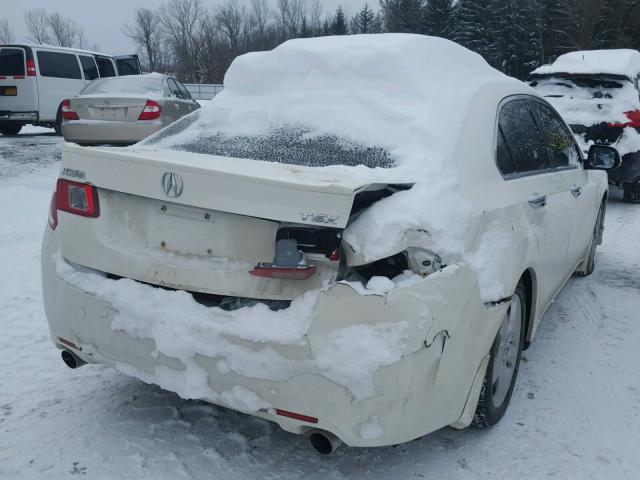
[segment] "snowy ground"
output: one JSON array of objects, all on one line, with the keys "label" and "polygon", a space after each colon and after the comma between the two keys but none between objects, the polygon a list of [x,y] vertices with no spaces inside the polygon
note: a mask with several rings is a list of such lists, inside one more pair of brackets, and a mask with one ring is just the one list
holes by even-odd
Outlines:
[{"label": "snowy ground", "polygon": [[304,438],[285,433],[270,423],[196,401],[183,401],[178,396],[101,366],[88,366],[72,372],[64,365],[48,337],[47,325],[42,311],[39,274],[39,247],[58,166],[60,139],[43,129],[29,129],[17,138],[0,138],[0,332],[0,479],[64,478],[149,479],[215,478],[220,479],[345,479],[484,478],[637,479],[640,468],[640,206],[623,204],[617,197],[610,202],[604,244],[600,251],[596,273],[587,279],[572,279],[544,319],[534,344],[525,354],[511,408],[499,426],[489,431],[445,429],[403,446],[374,449],[342,449],[328,458],[317,456]]}]

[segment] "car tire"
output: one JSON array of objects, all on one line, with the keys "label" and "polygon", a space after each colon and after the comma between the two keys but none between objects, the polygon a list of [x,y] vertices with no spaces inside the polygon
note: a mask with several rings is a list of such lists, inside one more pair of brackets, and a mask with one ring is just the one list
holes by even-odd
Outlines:
[{"label": "car tire", "polygon": [[62,112],[61,107],[62,109],[62,104],[61,104],[58,109],[55,122],[53,126],[55,132],[57,136],[62,136]]},{"label": "car tire", "polygon": [[606,210],[606,203],[603,201],[600,208],[593,231],[592,238],[590,243],[588,256],[585,259],[574,273],[577,276],[589,276],[594,272],[595,268],[596,249],[598,245],[602,243],[602,236],[604,229],[604,221]]},{"label": "car tire", "polygon": [[525,335],[525,319],[527,302],[526,291],[521,281],[516,288],[509,307],[504,317],[490,351],[490,358],[472,425],[476,427],[485,428],[491,427],[498,423],[507,410],[513,391],[516,382]]},{"label": "car tire", "polygon": [[6,124],[0,125],[0,134],[5,135],[17,135],[20,131],[21,130],[23,125],[19,123],[9,123],[11,124]]}]

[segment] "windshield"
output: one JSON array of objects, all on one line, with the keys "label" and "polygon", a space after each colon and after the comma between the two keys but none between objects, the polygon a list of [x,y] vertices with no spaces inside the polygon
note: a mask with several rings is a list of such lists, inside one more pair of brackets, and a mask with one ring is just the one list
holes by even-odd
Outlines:
[{"label": "windshield", "polygon": [[80,93],[82,95],[89,95],[134,94],[142,94],[147,95],[152,93],[158,95],[162,95],[163,91],[162,78],[137,78],[130,76],[125,77],[113,77],[96,80],[83,89]]},{"label": "windshield", "polygon": [[322,167],[336,165],[376,167],[389,168],[394,167],[395,163],[388,151],[381,147],[361,144],[335,135],[321,134],[311,134],[310,129],[304,126],[285,125],[271,129],[264,134],[248,135],[235,135],[215,130],[216,126],[212,125],[205,129],[196,124],[201,111],[196,111],[153,136],[138,145],[143,146],[154,146],[195,153],[265,161],[312,167]]}]

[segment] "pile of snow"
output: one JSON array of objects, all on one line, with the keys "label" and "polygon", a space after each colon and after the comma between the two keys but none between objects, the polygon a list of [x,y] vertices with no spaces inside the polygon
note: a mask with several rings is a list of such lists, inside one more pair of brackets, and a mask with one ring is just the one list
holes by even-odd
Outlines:
[{"label": "pile of snow", "polygon": [[578,51],[567,53],[562,55],[552,64],[542,66],[533,71],[532,75],[543,75],[561,73],[584,74],[601,74],[624,75],[631,79],[635,78],[640,72],[640,52],[630,49],[611,49],[609,50],[600,50]]}]

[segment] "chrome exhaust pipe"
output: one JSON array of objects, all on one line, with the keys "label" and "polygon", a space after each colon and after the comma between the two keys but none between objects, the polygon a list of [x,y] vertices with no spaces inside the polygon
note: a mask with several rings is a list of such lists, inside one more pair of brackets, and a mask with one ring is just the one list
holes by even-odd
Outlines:
[{"label": "chrome exhaust pipe", "polygon": [[72,369],[78,368],[88,363],[81,359],[72,352],[66,349],[61,351],[61,355],[62,359],[67,366]]},{"label": "chrome exhaust pipe", "polygon": [[328,455],[335,451],[343,443],[340,439],[334,435],[328,432],[319,430],[313,430],[310,435],[310,442],[313,448],[319,453],[323,455]]}]

